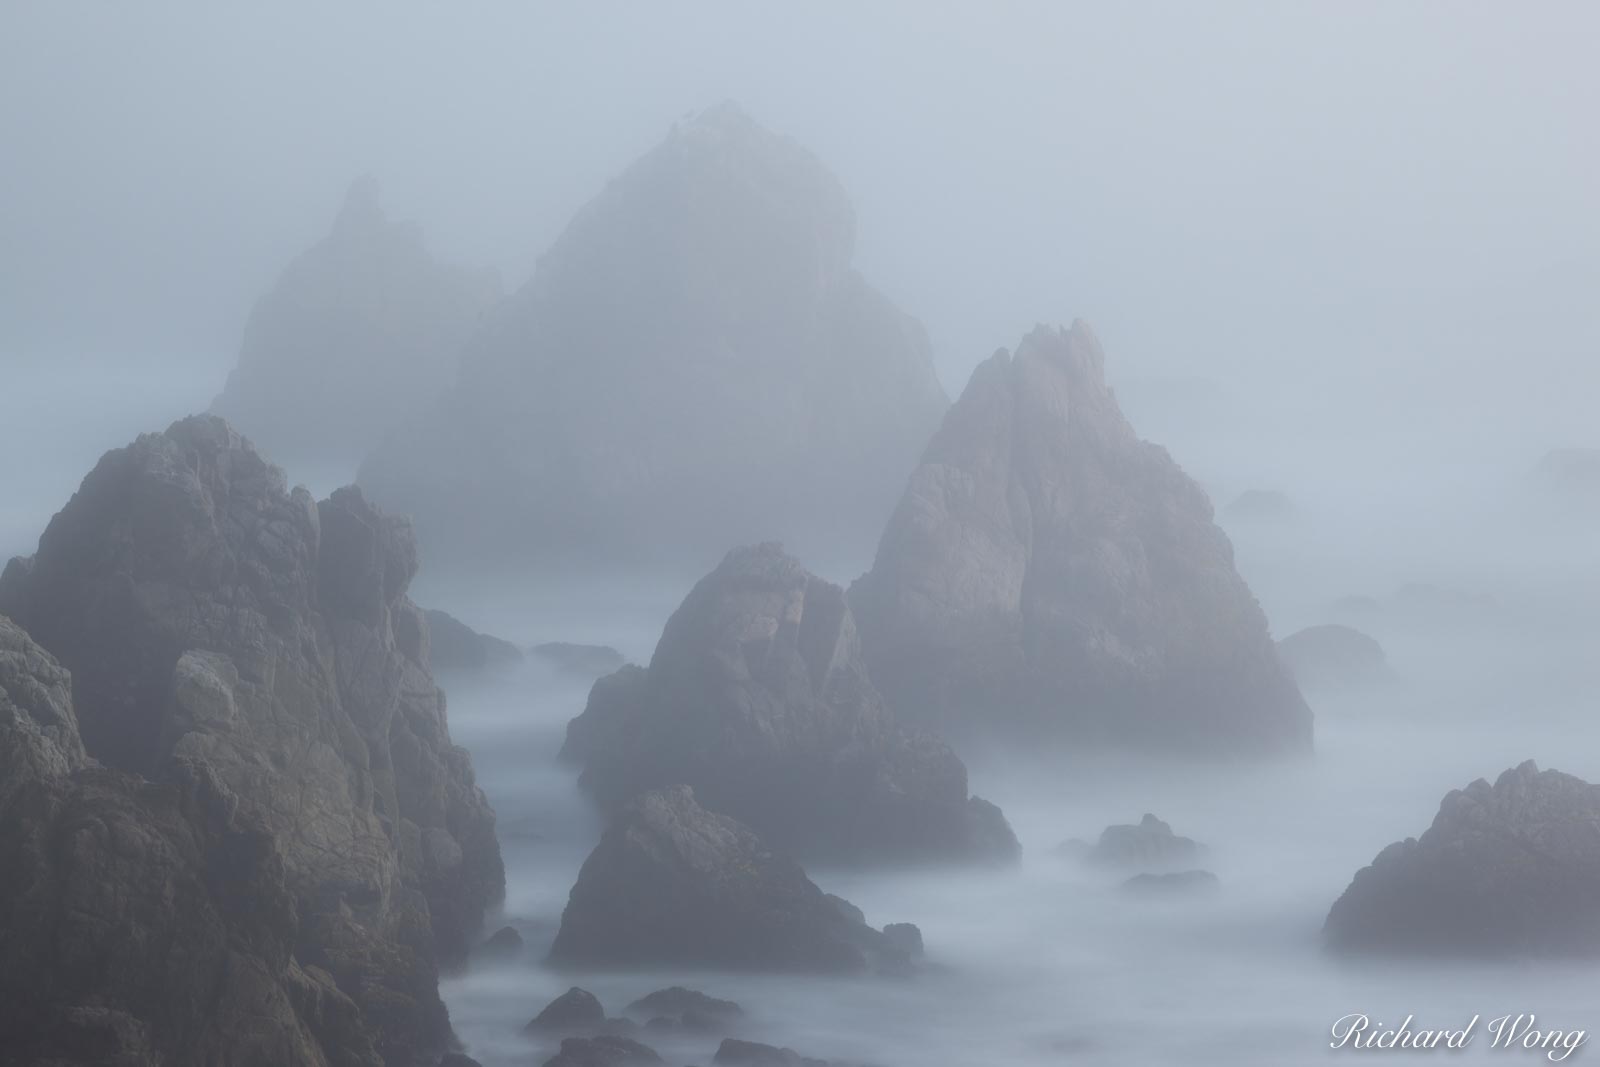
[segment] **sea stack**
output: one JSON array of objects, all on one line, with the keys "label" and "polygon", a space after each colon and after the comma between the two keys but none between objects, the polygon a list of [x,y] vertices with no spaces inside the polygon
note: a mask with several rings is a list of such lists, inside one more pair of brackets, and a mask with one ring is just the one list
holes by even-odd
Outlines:
[{"label": "sea stack", "polygon": [[980,365],[927,448],[880,541],[874,565],[850,590],[873,680],[901,716],[936,721],[954,733],[1167,749],[1216,755],[1303,752],[1311,747],[1312,715],[1274,648],[1262,610],[1235,568],[1231,543],[1214,522],[1211,502],[1162,447],[1138,439],[1106,383],[1101,346],[1083,322],[1068,329],[1036,328],[1011,354],[1002,350]]},{"label": "sea stack", "polygon": [[703,566],[728,544],[774,539],[867,552],[919,452],[947,406],[922,327],[866,282],[852,267],[856,218],[842,186],[811,153],[726,103],[686,120],[585,205],[540,261],[530,282],[500,306],[469,343],[456,388],[366,460],[358,480],[378,502],[414,517],[430,557],[456,567],[512,558],[549,567],[568,563]]}]

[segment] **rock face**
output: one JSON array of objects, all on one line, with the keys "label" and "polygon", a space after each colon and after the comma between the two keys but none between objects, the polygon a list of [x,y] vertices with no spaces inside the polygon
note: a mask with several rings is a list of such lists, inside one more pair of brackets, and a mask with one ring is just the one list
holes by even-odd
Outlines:
[{"label": "rock face", "polygon": [[1288,636],[1278,643],[1278,653],[1302,687],[1328,689],[1374,686],[1393,681],[1395,677],[1382,646],[1372,637],[1354,628],[1337,623],[1309,627]]},{"label": "rock face", "polygon": [[1137,439],[1104,381],[1102,349],[1084,324],[1067,331],[1039,327],[1010,355],[1002,351],[981,365],[928,447],[881,540],[873,567],[850,591],[872,677],[898,713],[933,717],[960,731],[1016,734],[1030,741],[1060,739],[1221,754],[1305,751],[1311,744],[1311,713],[1275,652],[1262,610],[1235,569],[1231,545],[1214,521],[1208,498],[1162,448]]},{"label": "rock face", "polygon": [[230,818],[257,829],[280,867],[286,906],[299,914],[292,957],[330,1013],[348,997],[381,1056],[392,1065],[433,1062],[451,1038],[437,991],[437,962],[463,959],[487,909],[504,891],[492,812],[475,783],[466,753],[450,744],[443,697],[428,675],[426,622],[404,594],[418,562],[410,529],[346,488],[317,505],[219,418],[196,416],[106,455],[43,534],[36,557],[12,561],[0,582],[0,606],[72,672],[72,691],[85,750],[106,767],[162,783],[184,775],[211,782]]},{"label": "rock face", "polygon": [[667,624],[648,668],[628,667],[596,683],[585,711],[570,724],[563,756],[585,766],[580,783],[613,812],[641,792],[686,783],[705,806],[749,824],[767,843],[803,858],[856,863],[916,860],[1004,860],[1016,857],[1019,847],[998,808],[968,794],[965,766],[943,742],[899,728],[867,676],[844,591],[810,574],[771,543],[732,551],[714,572],[697,584]]},{"label": "rock face", "polygon": [[1204,856],[1204,849],[1194,840],[1174,833],[1169,824],[1147,812],[1138,824],[1123,824],[1108,826],[1086,857],[1093,862],[1147,872],[1163,872],[1179,870],[1190,866]]},{"label": "rock face", "polygon": [[477,632],[459,620],[441,610],[431,609],[424,612],[429,632],[430,666],[434,669],[479,670],[498,664],[513,663],[522,660],[522,653],[514,644],[495,637]]},{"label": "rock face", "polygon": [[68,673],[11,621],[0,616],[0,1044],[8,1062],[38,1064],[108,1064],[349,1065],[382,1063],[355,1006],[325,971],[296,960],[297,919],[281,853],[269,832],[240,812],[238,800],[203,761],[174,759],[158,783],[101,767],[87,756],[78,733]]},{"label": "rock face", "polygon": [[850,972],[886,964],[904,964],[904,957],[884,935],[842,915],[794,862],[769,850],[751,830],[732,819],[700,808],[689,788],[681,786],[640,796],[613,822],[583,866],[566,907],[550,958],[557,964],[616,968],[640,966],[711,967],[742,971]]},{"label": "rock face", "polygon": [[809,152],[724,104],[683,123],[585,206],[539,263],[531,281],[498,309],[469,345],[457,388],[365,462],[358,481],[388,508],[414,515],[431,558],[467,565],[485,557],[699,563],[727,544],[778,536],[813,547],[841,540],[865,550],[948,402],[937,379],[924,331],[853,271],[854,216],[842,187]]},{"label": "rock face", "polygon": [[271,291],[258,302],[248,322],[238,363],[212,407],[284,462],[337,464],[347,473],[405,417],[433,400],[454,381],[464,341],[490,303],[499,298],[499,282],[493,272],[479,273],[443,266],[431,258],[415,225],[388,221],[379,205],[376,182],[364,177],[352,186],[329,235],[290,264]]},{"label": "rock face", "polygon": [[1391,844],[1360,872],[1332,908],[1323,929],[1329,945],[1336,949],[1384,954],[1596,956],[1600,948],[1600,787],[1557,771],[1542,771],[1531,760],[1503,773],[1493,786],[1481,779],[1446,796],[1430,828],[1421,837]]}]

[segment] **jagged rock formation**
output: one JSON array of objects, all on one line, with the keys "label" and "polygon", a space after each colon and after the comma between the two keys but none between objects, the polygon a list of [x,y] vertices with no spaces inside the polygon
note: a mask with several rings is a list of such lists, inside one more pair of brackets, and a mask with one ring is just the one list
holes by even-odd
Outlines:
[{"label": "jagged rock formation", "polygon": [[414,515],[430,555],[464,565],[489,557],[695,563],[728,544],[780,536],[792,543],[867,545],[946,405],[923,330],[853,271],[854,215],[840,184],[810,153],[725,104],[682,123],[585,206],[539,263],[531,281],[497,311],[469,345],[457,388],[365,462],[358,481],[388,508]]},{"label": "jagged rock formation", "polygon": [[1325,624],[1304,628],[1278,642],[1279,655],[1302,687],[1329,689],[1371,686],[1393,681],[1395,676],[1381,644],[1362,631],[1340,624]]},{"label": "jagged rock formation", "polygon": [[1175,834],[1169,824],[1147,812],[1138,824],[1119,824],[1108,826],[1085,856],[1092,862],[1134,869],[1144,872],[1165,872],[1190,866],[1204,855],[1205,849],[1192,839]]},{"label": "jagged rock formation", "polygon": [[802,858],[858,863],[916,860],[1006,860],[1017,856],[1017,843],[998,808],[968,794],[966,768],[943,741],[900,729],[868,679],[844,590],[810,574],[775,543],[734,550],[694,588],[667,624],[648,668],[628,667],[596,683],[584,713],[570,723],[562,757],[585,765],[581,783],[611,812],[645,791],[677,784],[691,785],[701,802],[752,827],[766,842]]},{"label": "jagged rock formation", "polygon": [[354,1004],[324,971],[296,960],[297,917],[277,842],[257,822],[239,812],[238,800],[203,761],[178,758],[156,783],[97,765],[80,742],[68,673],[13,622],[0,616],[0,1045],[7,1062],[62,1065],[220,1064],[259,1067],[290,1063],[320,1066],[382,1063]]},{"label": "jagged rock formation", "polygon": [[873,680],[899,714],[935,718],[951,729],[1218,753],[1306,751],[1311,742],[1311,713],[1275,652],[1261,609],[1234,567],[1231,544],[1215,524],[1207,497],[1161,447],[1139,440],[1105,382],[1101,347],[1081,321],[1068,330],[1037,328],[1011,355],[1001,351],[980,366],[928,447],[880,542],[873,568],[852,587],[851,596]]},{"label": "jagged rock formation", "polygon": [[332,1014],[347,996],[380,1055],[391,1065],[431,1064],[450,1041],[449,1021],[437,993],[437,961],[463,959],[487,908],[503,891],[503,873],[491,813],[463,751],[450,745],[443,698],[427,673],[427,625],[404,593],[418,562],[410,529],[346,488],[317,505],[219,418],[195,416],[105,455],[42,536],[35,557],[13,560],[0,580],[0,606],[72,672],[72,690],[85,750],[107,767],[162,783],[193,771],[198,780],[215,780],[229,817],[256,828],[278,855],[285,896],[299,916],[292,955]]},{"label": "jagged rock formation", "polygon": [[688,787],[680,786],[640,796],[614,820],[584,864],[564,912],[550,956],[554,963],[595,967],[670,966],[756,971],[851,972],[873,967],[902,968],[909,962],[888,937],[843,915],[793,861],[769,850],[751,830],[731,818],[704,810]]},{"label": "jagged rock formation", "polygon": [[435,609],[424,611],[429,633],[429,666],[434,669],[480,670],[492,665],[513,663],[522,660],[522,651],[513,644],[496,637],[480,633],[445,612]]},{"label": "jagged rock formation", "polygon": [[343,466],[346,474],[404,418],[429,403],[453,383],[464,342],[484,311],[501,295],[495,272],[467,271],[439,264],[429,253],[415,224],[389,222],[379,204],[377,182],[366,176],[353,184],[328,236],[291,262],[270,292],[261,298],[248,321],[238,362],[212,409],[231,420],[267,452],[295,465],[317,463]]},{"label": "jagged rock formation", "polygon": [[1600,787],[1557,771],[1540,771],[1531,760],[1503,773],[1492,786],[1482,778],[1446,796],[1430,828],[1419,837],[1391,844],[1360,872],[1331,909],[1323,930],[1329,945],[1337,949],[1372,953],[1508,956],[1596,956],[1600,949]]}]

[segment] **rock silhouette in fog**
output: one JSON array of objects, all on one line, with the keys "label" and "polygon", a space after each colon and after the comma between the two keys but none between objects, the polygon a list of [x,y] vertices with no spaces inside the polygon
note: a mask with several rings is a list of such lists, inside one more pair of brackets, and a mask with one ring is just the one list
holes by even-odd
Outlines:
[{"label": "rock silhouette in fog", "polygon": [[598,1029],[604,1026],[606,1017],[603,1005],[591,992],[575,986],[552,1001],[525,1027],[530,1032],[570,1033]]},{"label": "rock silhouette in fog", "polygon": [[565,1038],[561,1043],[559,1054],[543,1062],[545,1067],[632,1067],[663,1062],[661,1056],[653,1049],[635,1040],[617,1035],[600,1035],[592,1037]]},{"label": "rock silhouette in fog", "polygon": [[721,1043],[713,1057],[712,1062],[725,1067],[847,1067],[847,1065],[804,1056],[787,1047],[779,1047],[750,1041],[728,1038]]},{"label": "rock silhouette in fog", "polygon": [[37,1064],[116,1063],[345,1064],[378,1067],[383,1063],[357,1007],[326,971],[296,958],[297,917],[281,851],[272,834],[241,811],[238,799],[203,760],[180,757],[168,762],[155,782],[101,766],[87,755],[79,735],[68,672],[12,622],[0,616],[0,1018],[0,1043],[8,1062]]},{"label": "rock silhouette in fog", "polygon": [[1328,689],[1375,686],[1393,681],[1395,676],[1382,646],[1372,637],[1354,628],[1339,624],[1324,624],[1305,628],[1278,641],[1278,652],[1301,687]]},{"label": "rock silhouette in fog", "polygon": [[1101,347],[1081,321],[1068,330],[1037,327],[1012,355],[1002,351],[979,366],[927,449],[881,540],[873,567],[850,590],[872,678],[897,712],[940,720],[964,731],[1017,734],[1030,740],[1071,739],[1220,754],[1302,752],[1311,746],[1311,714],[1272,644],[1263,612],[1234,566],[1231,544],[1214,522],[1208,498],[1161,447],[1139,440],[1105,382]]},{"label": "rock silhouette in fog", "polygon": [[415,224],[390,222],[379,205],[377,182],[366,176],[353,184],[328,236],[289,264],[271,291],[259,300],[247,324],[238,363],[213,406],[267,452],[292,465],[333,464],[348,472],[410,413],[433,401],[454,379],[464,342],[482,314],[501,293],[494,272],[472,272],[439,264],[429,253]]},{"label": "rock silhouette in fog", "polygon": [[1159,873],[1140,873],[1129,878],[1120,884],[1119,889],[1132,895],[1165,896],[1196,895],[1214,892],[1219,886],[1217,876],[1208,871],[1197,869]]},{"label": "rock silhouette in fog", "polygon": [[1361,870],[1331,909],[1323,930],[1329,945],[1337,949],[1382,954],[1425,954],[1507,956],[1595,956],[1600,948],[1600,787],[1555,770],[1540,771],[1531,760],[1501,774],[1493,786],[1481,779],[1446,796],[1431,826],[1418,838],[1393,843],[1380,852],[1371,865]]},{"label": "rock silhouette in fog", "polygon": [[584,713],[570,723],[563,756],[584,766],[581,784],[612,812],[641,792],[680,783],[692,786],[700,803],[750,825],[767,843],[808,860],[861,863],[913,860],[1007,860],[1019,852],[1016,841],[998,808],[968,794],[966,768],[943,741],[900,729],[867,676],[849,606],[841,589],[814,576],[771,543],[735,550],[689,594],[667,624],[648,668],[628,667],[596,683]]},{"label": "rock silhouette in fog", "polygon": [[776,536],[866,546],[947,405],[921,325],[892,305],[851,268],[856,222],[840,184],[810,153],[725,103],[684,122],[587,204],[540,260],[531,281],[497,310],[469,344],[456,388],[366,460],[358,480],[384,505],[414,516],[431,559],[466,565],[493,558],[640,562],[646,558],[696,561],[730,543]]},{"label": "rock silhouette in fog", "polygon": [[214,781],[229,816],[256,827],[281,855],[282,880],[300,927],[283,935],[329,1013],[347,996],[359,1011],[359,1028],[390,1065],[433,1062],[450,1041],[448,1020],[437,992],[436,960],[460,961],[475,941],[485,909],[503,893],[503,872],[491,813],[465,753],[450,743],[443,698],[427,673],[427,624],[404,594],[418,563],[409,524],[381,513],[352,488],[316,504],[302,487],[289,492],[281,472],[219,418],[195,416],[105,455],[43,533],[36,556],[12,561],[0,582],[0,605],[69,669],[85,750],[105,766],[163,783],[193,767],[195,780]]},{"label": "rock silhouette in fog", "polygon": [[1108,826],[1102,833],[1096,844],[1084,854],[1090,862],[1156,873],[1171,871],[1189,866],[1204,855],[1205,849],[1195,840],[1173,833],[1171,825],[1147,812],[1138,824],[1120,824]]},{"label": "rock silhouette in fog", "polygon": [[499,638],[477,632],[459,620],[441,610],[429,609],[424,612],[429,632],[429,666],[434,669],[479,670],[491,666],[517,662],[522,659],[522,652],[513,644]]},{"label": "rock silhouette in fog", "polygon": [[769,849],[746,825],[701,807],[688,787],[680,786],[640,796],[618,815],[584,863],[569,898],[550,956],[554,964],[614,968],[660,966],[717,968],[746,971],[852,972],[874,967],[902,968],[905,957],[886,936],[841,914],[795,862]]},{"label": "rock silhouette in fog", "polygon": [[653,1029],[678,1029],[700,1033],[726,1030],[737,1025],[745,1014],[739,1003],[710,996],[702,992],[680,986],[673,986],[647,995],[629,1004],[625,1010],[628,1015],[646,1020],[646,1025]]}]

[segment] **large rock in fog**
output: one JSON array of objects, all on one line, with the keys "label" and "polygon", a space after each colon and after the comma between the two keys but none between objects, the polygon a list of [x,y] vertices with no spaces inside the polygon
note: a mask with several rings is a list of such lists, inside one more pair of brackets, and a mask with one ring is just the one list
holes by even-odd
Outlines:
[{"label": "large rock in fog", "polygon": [[272,835],[239,810],[239,802],[204,761],[174,758],[155,782],[99,766],[83,751],[66,671],[10,620],[0,617],[0,1045],[8,1063],[150,1065],[207,1063],[256,1067],[380,1065],[372,1031],[326,972],[295,959],[298,923],[281,853]]},{"label": "large rock in fog", "polygon": [[566,907],[550,954],[553,963],[593,967],[711,967],[744,971],[851,972],[874,965],[905,966],[905,954],[891,939],[841,912],[792,860],[770,850],[747,826],[701,807],[689,787],[680,786],[640,796],[614,820],[583,865]]},{"label": "large rock in fog", "polygon": [[1322,624],[1299,630],[1278,642],[1279,654],[1300,685],[1309,688],[1335,689],[1373,686],[1393,681],[1395,676],[1382,646],[1377,640],[1357,629],[1339,624]]},{"label": "large rock in fog", "polygon": [[840,862],[1011,859],[1019,847],[998,808],[968,794],[966,768],[943,741],[899,727],[868,678],[844,590],[810,574],[775,543],[735,550],[691,591],[665,628],[648,668],[628,667],[596,683],[584,713],[570,723],[563,758],[584,764],[581,784],[612,812],[642,792],[679,783],[692,786],[701,803],[750,825],[766,842],[804,858]]},{"label": "large rock in fog", "polygon": [[504,890],[492,812],[475,783],[466,753],[450,744],[443,697],[427,673],[427,626],[404,593],[418,562],[409,525],[384,515],[349,488],[316,505],[219,418],[196,416],[106,455],[43,534],[35,557],[11,561],[0,581],[0,606],[72,671],[77,716],[87,753],[109,767],[163,782],[181,765],[202,765],[231,797],[237,815],[268,834],[282,858],[284,884],[299,913],[297,964],[325,972],[356,1004],[389,1064],[430,1062],[450,1036],[436,984],[436,961],[463,958],[487,908]]},{"label": "large rock in fog", "polygon": [[1311,742],[1311,713],[1275,652],[1262,610],[1236,571],[1230,542],[1214,523],[1210,501],[1162,448],[1138,439],[1105,382],[1101,347],[1084,324],[1066,330],[1037,328],[1012,355],[1001,351],[980,366],[927,449],[882,538],[874,565],[850,591],[872,677],[896,710],[975,730],[1219,753],[1305,751]]},{"label": "large rock in fog", "polygon": [[379,204],[376,183],[368,176],[353,184],[328,236],[290,262],[271,291],[259,300],[247,323],[238,362],[212,409],[229,419],[269,453],[296,467],[323,462],[341,467],[346,474],[402,420],[431,402],[454,381],[463,343],[486,308],[501,294],[494,272],[474,272],[443,265],[431,257],[415,224],[388,221]]},{"label": "large rock in fog", "polygon": [[851,267],[856,223],[840,184],[810,153],[725,104],[682,123],[585,206],[539,262],[532,281],[500,307],[469,345],[456,389],[367,460],[358,480],[380,503],[415,517],[430,558],[471,565],[481,554],[639,562],[681,559],[698,563],[727,544],[771,538],[866,549],[947,404],[921,327],[863,280]]},{"label": "large rock in fog", "polygon": [[1600,787],[1557,771],[1541,771],[1530,761],[1503,773],[1493,786],[1481,779],[1446,796],[1430,828],[1421,837],[1391,844],[1358,874],[1329,912],[1323,933],[1336,949],[1388,954],[1428,954],[1590,956],[1600,954]]}]

